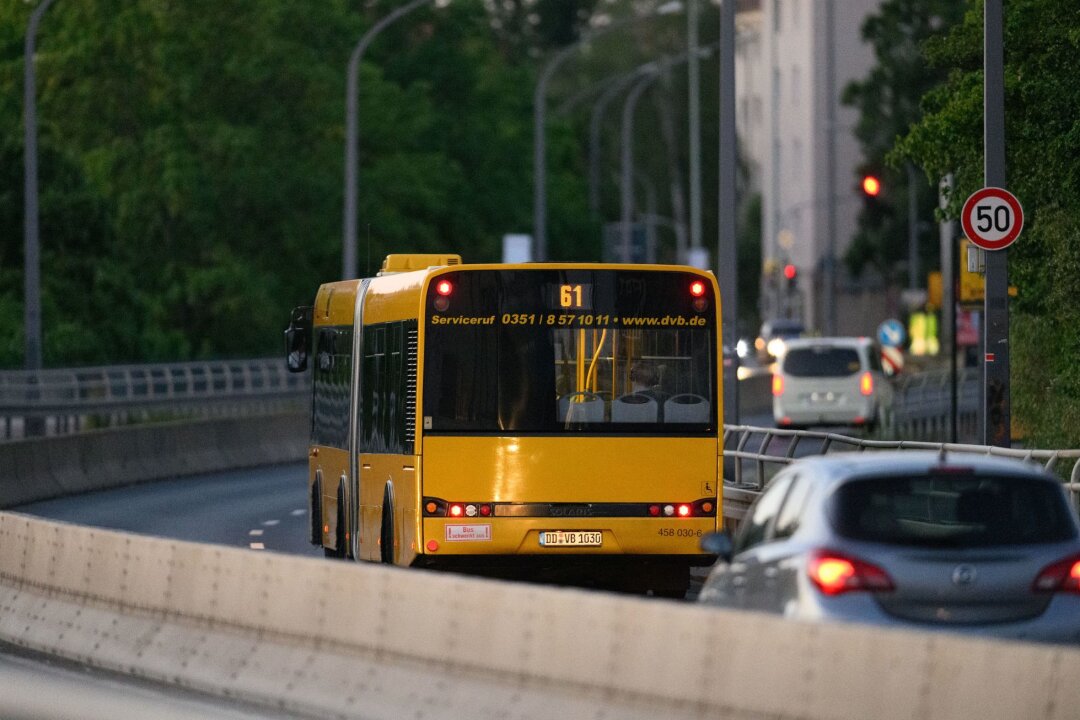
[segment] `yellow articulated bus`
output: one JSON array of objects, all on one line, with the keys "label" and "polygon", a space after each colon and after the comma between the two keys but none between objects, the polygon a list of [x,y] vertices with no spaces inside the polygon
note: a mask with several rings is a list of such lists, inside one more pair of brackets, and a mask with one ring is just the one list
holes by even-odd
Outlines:
[{"label": "yellow articulated bus", "polygon": [[324,284],[311,307],[295,308],[285,341],[290,369],[302,371],[312,359],[313,393],[309,483],[311,540],[329,556],[678,595],[685,592],[691,568],[711,562],[698,546],[701,535],[719,530],[722,438],[719,291],[713,274],[682,266],[543,263],[466,265],[455,255],[390,255],[376,277]]}]

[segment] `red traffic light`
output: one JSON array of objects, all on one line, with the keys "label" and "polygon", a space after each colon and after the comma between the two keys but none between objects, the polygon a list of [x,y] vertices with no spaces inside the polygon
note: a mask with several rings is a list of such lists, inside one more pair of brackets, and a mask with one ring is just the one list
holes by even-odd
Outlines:
[{"label": "red traffic light", "polygon": [[881,191],[881,182],[876,176],[868,175],[863,178],[862,184],[862,188],[865,194],[871,197],[875,197],[879,195]]},{"label": "red traffic light", "polygon": [[797,267],[793,264],[786,264],[783,269],[783,273],[784,277],[788,280],[794,280],[797,276]]}]

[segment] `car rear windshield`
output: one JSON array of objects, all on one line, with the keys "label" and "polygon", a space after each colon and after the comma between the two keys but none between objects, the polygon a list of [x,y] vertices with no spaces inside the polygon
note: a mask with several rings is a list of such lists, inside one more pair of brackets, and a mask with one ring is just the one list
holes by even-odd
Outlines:
[{"label": "car rear windshield", "polygon": [[785,374],[797,377],[837,377],[848,376],[858,373],[861,367],[860,359],[856,349],[824,346],[813,346],[815,347],[789,349],[783,362],[783,370]]},{"label": "car rear windshield", "polygon": [[1076,530],[1063,494],[1055,482],[1028,477],[991,476],[972,474],[942,474],[907,478],[899,477],[855,480],[844,485],[835,493],[830,510],[830,519],[838,534],[851,539],[891,544],[938,547],[976,547],[1060,542],[1076,538]]}]

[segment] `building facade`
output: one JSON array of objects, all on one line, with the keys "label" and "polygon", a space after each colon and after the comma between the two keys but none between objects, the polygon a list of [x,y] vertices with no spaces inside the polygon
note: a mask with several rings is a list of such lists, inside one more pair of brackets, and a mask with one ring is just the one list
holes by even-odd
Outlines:
[{"label": "building facade", "polygon": [[[808,328],[831,334],[869,334],[887,311],[884,294],[851,287],[841,259],[855,232],[862,196],[855,180],[862,155],[852,130],[858,117],[856,110],[840,105],[839,98],[848,82],[865,77],[874,62],[873,50],[861,39],[861,27],[867,16],[878,8],[881,0],[743,0],[737,15],[736,79],[737,123],[743,160],[748,164],[751,188],[763,196],[762,274],[761,318],[794,317],[803,319]],[[863,311],[856,315],[841,307],[856,291]],[[829,258],[833,257],[834,279],[832,302],[827,287]],[[795,279],[785,278],[784,267],[794,265]]]}]

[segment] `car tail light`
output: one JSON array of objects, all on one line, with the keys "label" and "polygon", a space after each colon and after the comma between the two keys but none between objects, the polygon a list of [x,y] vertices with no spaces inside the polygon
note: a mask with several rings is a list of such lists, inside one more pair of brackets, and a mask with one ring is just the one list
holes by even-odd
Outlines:
[{"label": "car tail light", "polygon": [[1046,567],[1036,576],[1032,586],[1033,592],[1061,592],[1080,593],[1080,555],[1076,555],[1065,558]]},{"label": "car tail light", "polygon": [[779,374],[774,374],[772,377],[772,395],[776,397],[782,396],[784,389],[784,383],[783,376]]},{"label": "car tail light", "polygon": [[879,567],[853,557],[827,550],[815,551],[811,556],[807,570],[809,578],[822,593],[832,596],[855,591],[864,591],[877,592],[894,590],[894,584],[886,572]]},{"label": "car tail light", "polygon": [[859,385],[860,393],[864,396],[869,396],[873,394],[874,386],[873,377],[871,373],[868,371],[862,374]]}]

